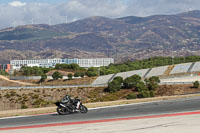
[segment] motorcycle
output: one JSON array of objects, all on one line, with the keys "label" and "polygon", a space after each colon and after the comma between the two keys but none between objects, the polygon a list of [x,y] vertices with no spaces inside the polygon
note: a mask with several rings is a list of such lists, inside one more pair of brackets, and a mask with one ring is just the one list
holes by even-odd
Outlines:
[{"label": "motorcycle", "polygon": [[76,111],[80,111],[82,113],[87,113],[88,111],[87,107],[86,107],[83,105],[81,100],[79,99],[75,99],[70,102],[64,103],[60,102],[56,102],[55,104],[57,107],[57,113],[60,115],[64,115],[68,114],[73,113]]}]

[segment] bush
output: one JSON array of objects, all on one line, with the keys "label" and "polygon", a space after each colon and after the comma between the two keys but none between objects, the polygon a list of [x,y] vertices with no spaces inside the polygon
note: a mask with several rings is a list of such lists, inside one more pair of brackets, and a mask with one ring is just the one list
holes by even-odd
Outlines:
[{"label": "bush", "polygon": [[141,77],[138,75],[133,75],[133,76],[126,78],[123,83],[124,84],[124,88],[128,89],[135,88],[137,84],[137,83],[141,81]]},{"label": "bush", "polygon": [[117,81],[113,80],[115,81],[110,82],[108,85],[108,91],[112,93],[119,91],[121,88],[121,84]]},{"label": "bush", "polygon": [[22,104],[21,107],[21,109],[27,109],[29,107],[24,104]]},{"label": "bush", "polygon": [[155,76],[151,77],[149,79],[145,79],[146,86],[147,86],[149,90],[154,90],[158,87],[158,83],[160,83],[160,81],[159,77]]},{"label": "bush", "polygon": [[195,88],[199,88],[199,82],[197,81],[196,80],[193,84],[194,89]]},{"label": "bush", "polygon": [[131,93],[127,95],[126,98],[127,99],[136,99],[137,97],[137,95],[133,93]]},{"label": "bush", "polygon": [[114,80],[120,83],[120,84],[123,83],[123,78],[119,76],[116,77],[112,80]]},{"label": "bush", "polygon": [[40,82],[44,82],[47,78],[47,75],[46,74],[42,74],[41,77]]},{"label": "bush", "polygon": [[9,75],[6,71],[0,70],[0,75]]},{"label": "bush", "polygon": [[150,92],[150,97],[154,97],[155,95],[155,93],[152,89]]},{"label": "bush", "polygon": [[87,71],[87,73],[86,73],[88,77],[93,77],[97,76],[97,72],[93,71]]},{"label": "bush", "polygon": [[76,72],[74,75],[74,77],[80,77],[81,75],[81,73],[80,72]]},{"label": "bush", "polygon": [[98,75],[98,71],[97,68],[92,67],[88,69],[86,73],[88,77],[93,77]]},{"label": "bush", "polygon": [[81,72],[80,75],[82,78],[86,75],[85,74],[84,72]]},{"label": "bush", "polygon": [[74,63],[70,64],[56,64],[55,69],[67,69],[76,70],[80,70],[83,68],[80,68],[78,64]]},{"label": "bush", "polygon": [[136,88],[138,92],[144,91],[148,91],[148,88],[146,87],[144,82],[143,81],[139,81],[136,85]]},{"label": "bush", "polygon": [[145,98],[152,97],[150,95],[150,91],[143,91],[139,92],[140,93],[136,96],[139,98]]},{"label": "bush", "polygon": [[57,71],[53,73],[52,77],[54,80],[58,80],[59,78],[62,79],[63,77],[63,75]]},{"label": "bush", "polygon": [[72,80],[73,75],[70,73],[67,75],[69,80]]}]

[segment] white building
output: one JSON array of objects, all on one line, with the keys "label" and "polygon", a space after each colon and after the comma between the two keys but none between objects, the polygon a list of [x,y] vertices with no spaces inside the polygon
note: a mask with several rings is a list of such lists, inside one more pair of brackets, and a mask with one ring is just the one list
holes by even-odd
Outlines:
[{"label": "white building", "polygon": [[96,67],[107,66],[112,63],[114,63],[114,59],[112,58],[96,58],[94,59],[48,59],[32,60],[12,60],[10,61],[11,67],[11,69],[15,70],[19,70],[22,66],[28,66],[32,67],[35,66],[40,67],[44,67],[48,68],[51,67],[55,67],[56,64],[68,64],[75,63],[79,65],[81,67],[89,68],[90,67]]}]

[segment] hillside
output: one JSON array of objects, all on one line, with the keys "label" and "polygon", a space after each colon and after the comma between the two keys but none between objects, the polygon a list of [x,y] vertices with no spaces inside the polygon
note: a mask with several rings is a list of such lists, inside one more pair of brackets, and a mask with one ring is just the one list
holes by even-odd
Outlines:
[{"label": "hillside", "polygon": [[175,56],[196,55],[200,55],[199,46],[200,38],[199,40],[200,30],[200,12],[199,10],[172,15],[159,15],[144,17],[139,17],[131,16],[113,19],[97,16],[88,18],[67,24],[49,25],[42,24],[38,25],[28,25],[12,28],[8,28],[0,30],[0,63],[7,63],[11,59],[24,59],[53,58],[57,57],[62,58],[82,58],[105,57],[114,57],[118,62],[130,59],[136,59],[147,58],[153,56]]}]

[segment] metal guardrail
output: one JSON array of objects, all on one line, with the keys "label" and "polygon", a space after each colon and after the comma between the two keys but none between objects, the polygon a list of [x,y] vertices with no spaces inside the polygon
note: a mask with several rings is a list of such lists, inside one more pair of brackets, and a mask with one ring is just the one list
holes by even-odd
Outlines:
[{"label": "metal guardrail", "polygon": [[[53,86],[18,86],[8,87],[0,86],[0,90],[13,89],[40,89],[45,88],[45,89],[60,88],[72,88],[87,87],[106,87],[109,85],[105,84],[97,84],[95,85],[69,85]],[[159,83],[159,85],[171,85],[186,84],[191,84],[194,82],[162,82],[164,83]]]},{"label": "metal guardrail", "polygon": [[39,89],[44,88],[48,89],[55,88],[71,88],[86,87],[105,87],[108,85],[106,84],[98,84],[96,85],[69,85],[55,86],[20,86],[6,87],[0,86],[0,90],[11,89]]},{"label": "metal guardrail", "polygon": [[159,85],[173,85],[186,84],[192,84],[194,82],[162,82],[164,83],[159,83]]}]

